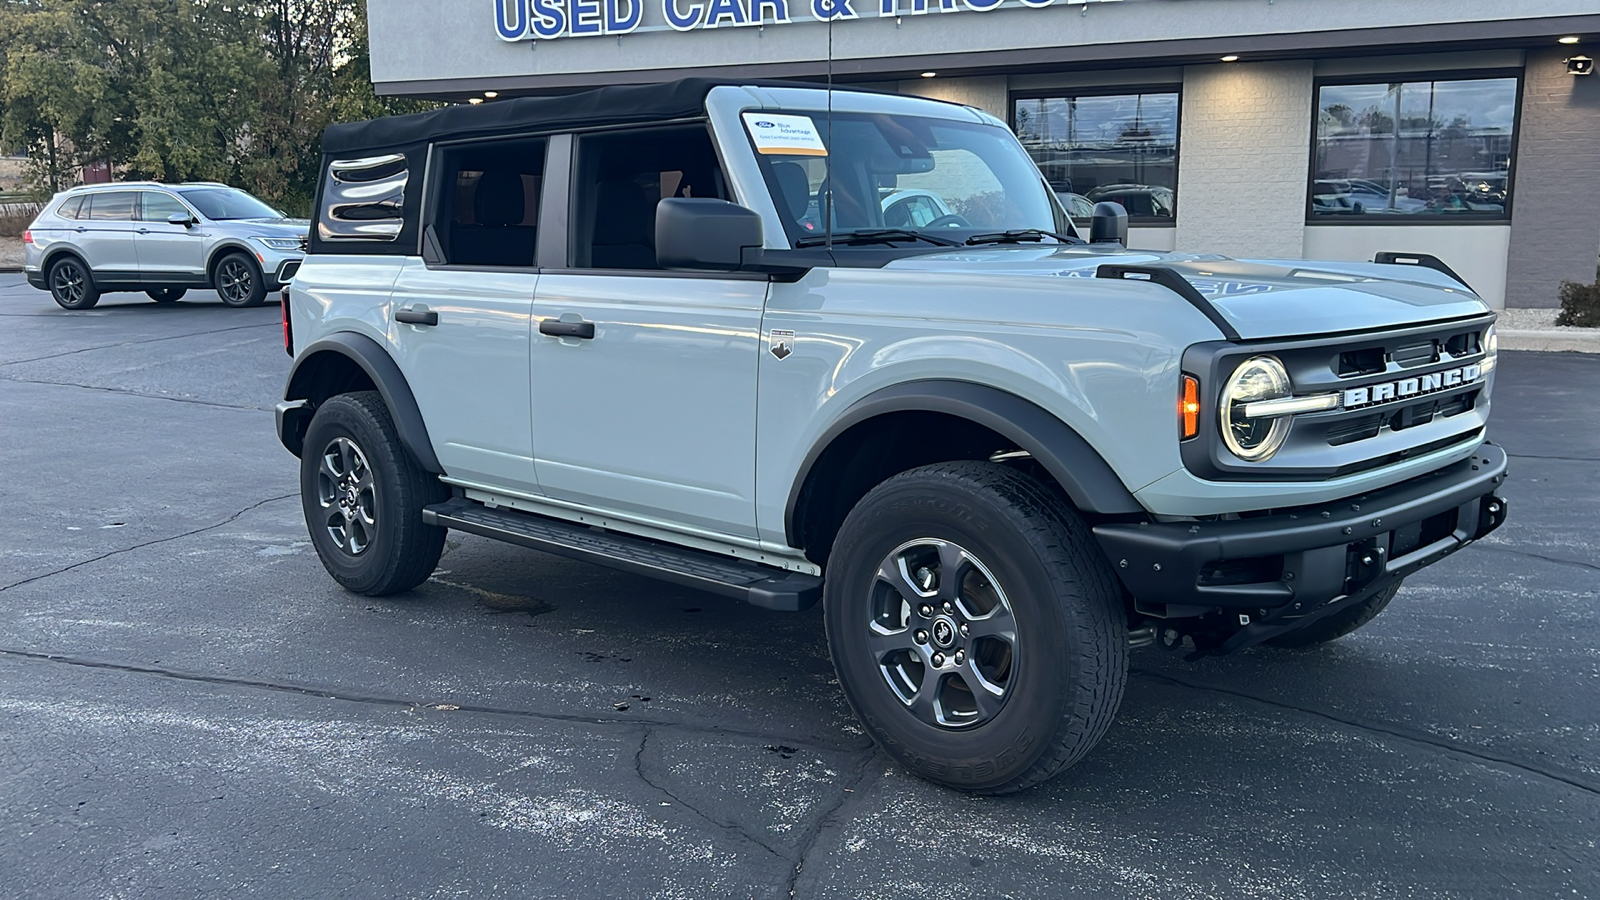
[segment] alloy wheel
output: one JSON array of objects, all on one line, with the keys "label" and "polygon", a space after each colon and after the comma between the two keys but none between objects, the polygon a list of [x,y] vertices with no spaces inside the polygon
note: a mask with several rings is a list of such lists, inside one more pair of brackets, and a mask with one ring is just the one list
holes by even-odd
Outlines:
[{"label": "alloy wheel", "polygon": [[254,289],[254,275],[248,264],[236,259],[231,259],[224,262],[218,271],[217,290],[224,300],[230,304],[239,305],[248,301]]},{"label": "alloy wheel", "polygon": [[323,526],[336,546],[350,556],[359,556],[369,548],[376,534],[378,507],[373,473],[361,448],[347,437],[337,437],[326,446],[321,455],[317,476],[318,500]]},{"label": "alloy wheel", "polygon": [[1017,623],[1007,596],[988,568],[974,555],[955,543],[935,538],[920,538],[898,546],[881,561],[871,588],[868,646],[884,681],[910,714],[926,724],[943,729],[971,728],[988,722],[1001,710],[1015,681],[1018,658]]},{"label": "alloy wheel", "polygon": [[69,305],[75,305],[83,300],[85,292],[85,274],[80,266],[72,262],[62,262],[55,267],[52,288],[57,297]]}]

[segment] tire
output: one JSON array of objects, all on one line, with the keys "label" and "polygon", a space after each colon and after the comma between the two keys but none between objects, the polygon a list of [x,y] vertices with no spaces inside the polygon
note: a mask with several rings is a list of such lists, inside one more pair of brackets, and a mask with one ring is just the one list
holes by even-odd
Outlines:
[{"label": "tire", "polygon": [[76,256],[67,255],[59,258],[51,264],[47,276],[47,283],[52,297],[60,307],[70,310],[85,310],[93,308],[101,297],[101,293],[94,283],[92,273],[86,263]]},{"label": "tire", "polygon": [[[1105,734],[1119,705],[1127,677],[1127,622],[1117,581],[1078,513],[1031,477],[994,463],[962,461],[927,466],[897,475],[872,489],[846,517],[828,565],[823,604],[830,651],[845,696],[878,745],[904,766],[925,779],[977,793],[1006,794],[1038,784],[1080,760]],[[953,567],[961,571],[953,588],[938,579]],[[936,650],[944,657],[942,667],[934,668]]]},{"label": "tire", "polygon": [[173,304],[187,294],[187,288],[163,287],[150,289],[145,292],[154,302],[161,304]]},{"label": "tire", "polygon": [[447,529],[422,524],[421,512],[424,506],[447,499],[449,491],[436,477],[417,466],[399,440],[392,418],[376,391],[337,395],[319,406],[307,431],[301,463],[301,498],[308,531],[322,563],[332,577],[348,591],[373,597],[410,590],[425,581],[438,565]]},{"label": "tire", "polygon": [[1399,589],[1401,582],[1397,581],[1366,600],[1323,618],[1307,626],[1266,642],[1270,646],[1292,649],[1307,649],[1335,640],[1351,633],[1368,623],[1386,608]]},{"label": "tire", "polygon": [[213,287],[226,305],[236,308],[256,307],[263,304],[266,294],[265,280],[256,261],[243,252],[231,252],[221,258],[213,268]]}]

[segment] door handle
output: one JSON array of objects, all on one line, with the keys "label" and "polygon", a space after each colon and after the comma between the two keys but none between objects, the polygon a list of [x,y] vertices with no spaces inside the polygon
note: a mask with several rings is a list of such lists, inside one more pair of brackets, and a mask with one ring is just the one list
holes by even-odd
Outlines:
[{"label": "door handle", "polygon": [[85,233],[89,230],[84,226],[79,226],[74,230],[78,233]]},{"label": "door handle", "polygon": [[439,320],[438,313],[423,307],[396,310],[395,319],[398,323],[424,326],[436,326]]},{"label": "door handle", "polygon": [[145,235],[149,234],[150,230],[146,228],[141,228],[137,230],[137,234]]},{"label": "door handle", "polygon": [[587,340],[595,338],[595,326],[593,322],[583,321],[573,322],[547,319],[540,322],[539,328],[540,334],[559,337],[569,337]]}]

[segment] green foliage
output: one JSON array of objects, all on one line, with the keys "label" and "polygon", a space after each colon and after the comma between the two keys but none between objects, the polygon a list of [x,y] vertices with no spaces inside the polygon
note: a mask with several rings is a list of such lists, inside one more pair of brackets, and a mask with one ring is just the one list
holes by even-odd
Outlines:
[{"label": "green foliage", "polygon": [[0,0],[0,146],[27,148],[31,161],[30,180],[42,195],[70,186],[85,160],[107,160],[120,176],[170,181],[217,180],[237,185],[291,211],[306,212],[315,186],[321,132],[329,123],[405,110],[416,103],[376,98],[369,80],[363,0]]},{"label": "green foliage", "polygon": [[1565,280],[1560,286],[1561,311],[1557,317],[1555,324],[1561,326],[1600,327],[1600,267],[1597,267],[1596,282],[1592,284],[1584,284]]}]

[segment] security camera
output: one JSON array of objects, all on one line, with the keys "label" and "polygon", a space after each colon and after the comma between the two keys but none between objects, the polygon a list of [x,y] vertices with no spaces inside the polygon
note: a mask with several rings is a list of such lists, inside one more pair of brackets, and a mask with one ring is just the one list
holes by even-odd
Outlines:
[{"label": "security camera", "polygon": [[1565,59],[1567,73],[1575,76],[1595,74],[1595,62],[1592,58],[1580,55]]}]

